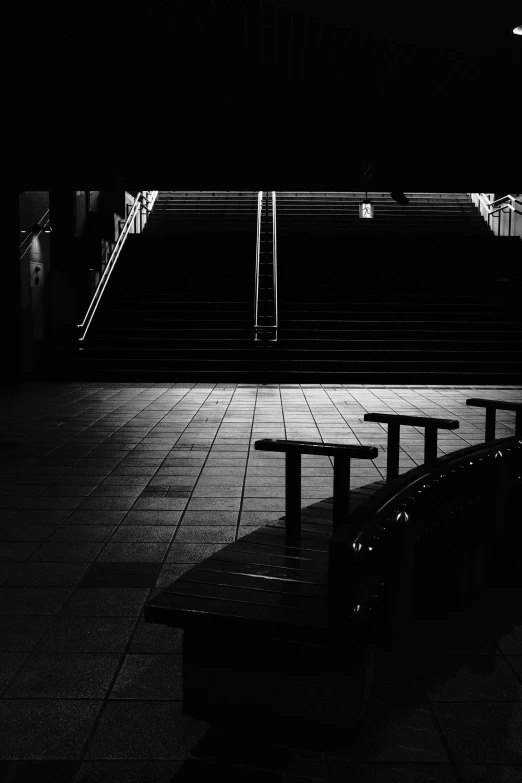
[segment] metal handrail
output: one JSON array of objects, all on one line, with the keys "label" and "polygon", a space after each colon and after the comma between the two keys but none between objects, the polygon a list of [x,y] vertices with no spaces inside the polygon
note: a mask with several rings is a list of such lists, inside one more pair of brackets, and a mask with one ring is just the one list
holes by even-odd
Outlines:
[{"label": "metal handrail", "polygon": [[[479,200],[487,210],[488,216],[495,213],[499,213],[507,208],[519,214],[522,214],[510,203],[505,203],[507,199],[516,204],[522,205],[522,201],[520,201],[510,194],[504,196],[492,201],[487,201],[482,193],[476,193]],[[470,197],[474,195],[471,192]],[[500,204],[497,206],[492,206],[496,204]]]},{"label": "metal handrail", "polygon": [[274,327],[276,331],[276,336],[277,338],[278,320],[278,299],[277,282],[278,278],[277,259],[277,242],[276,219],[276,192],[272,190],[272,206],[273,214],[272,212],[273,228],[273,285],[274,307]]},{"label": "metal handrail", "polygon": [[504,196],[492,201],[488,201],[484,198],[482,193],[477,193],[477,196],[488,212],[490,214],[498,213],[504,209],[507,208],[520,214],[512,204],[501,203],[500,206],[494,207],[492,205],[509,200],[517,204],[522,205],[522,201],[520,201],[510,194]]},{"label": "metal handrail", "polygon": [[485,210],[485,213],[480,211],[490,228],[490,218],[496,215],[499,220],[499,232],[500,230],[500,216],[501,212],[509,211],[509,219],[508,236],[511,236],[512,220],[511,221],[512,212],[522,216],[522,211],[515,208],[514,204],[522,205],[522,201],[518,200],[512,195],[508,194],[492,201],[488,200],[483,193],[469,193],[470,198],[476,197]]},{"label": "metal handrail", "polygon": [[159,191],[143,191],[138,194],[122,228],[92,299],[82,322],[76,326],[80,333],[79,338],[80,342],[84,340],[97,308],[127,237],[130,231],[131,226],[139,210],[144,208],[150,212],[152,209]]},{"label": "metal handrail", "polygon": [[254,284],[255,288],[254,293],[254,337],[256,336],[258,328],[259,294],[260,270],[260,243],[261,221],[262,202],[263,196],[263,191],[259,191],[258,194],[257,221],[256,255],[255,270],[255,279]]}]

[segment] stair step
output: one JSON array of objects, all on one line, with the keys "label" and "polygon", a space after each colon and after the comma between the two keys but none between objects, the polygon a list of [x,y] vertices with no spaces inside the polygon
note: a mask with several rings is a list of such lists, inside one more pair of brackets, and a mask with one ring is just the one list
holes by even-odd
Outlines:
[{"label": "stair step", "polygon": [[[514,258],[515,249],[496,239],[466,193],[411,193],[408,206],[398,205],[388,193],[368,193],[375,206],[374,220],[362,222],[357,215],[363,192],[277,192],[280,275],[279,340],[268,344],[254,341],[252,290],[258,191],[161,191],[144,234],[131,236],[82,351],[71,352],[61,369],[95,377],[158,379],[297,382],[316,381],[346,383],[389,383],[393,377],[401,382],[511,382],[522,377],[522,319],[517,296],[508,296],[509,286],[485,288],[489,253],[496,253],[490,277],[513,277],[504,260]],[[268,324],[271,315],[273,273],[268,259],[272,221],[263,224],[260,239],[260,320]],[[386,251],[402,261],[389,282],[383,277],[378,291],[367,283]],[[437,273],[428,290],[417,291],[416,272],[424,262]],[[323,282],[331,274],[335,284],[328,286],[316,278],[320,268]],[[474,271],[471,290],[468,269],[473,261]],[[452,295],[444,288],[450,275]]]}]

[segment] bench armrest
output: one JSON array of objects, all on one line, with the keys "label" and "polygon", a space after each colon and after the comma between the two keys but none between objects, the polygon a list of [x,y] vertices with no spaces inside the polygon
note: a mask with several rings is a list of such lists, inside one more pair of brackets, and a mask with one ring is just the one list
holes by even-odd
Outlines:
[{"label": "bench armrest", "polygon": [[338,457],[343,458],[370,459],[375,459],[378,455],[378,449],[372,446],[350,445],[309,442],[305,441],[296,441],[276,439],[263,439],[255,442],[255,450],[274,452],[280,452],[288,454],[292,453]]},{"label": "bench armrest", "polygon": [[459,421],[432,417],[422,417],[383,413],[368,413],[363,416],[366,421],[388,424],[387,453],[387,482],[391,481],[397,477],[399,472],[400,432],[400,425],[423,427],[425,431],[425,439],[424,460],[427,465],[435,462],[437,458],[437,433],[439,429],[454,430],[459,428]]},{"label": "bench armrest", "polygon": [[300,538],[301,516],[301,454],[328,456],[334,457],[334,481],[333,524],[334,532],[346,521],[349,515],[350,489],[350,459],[375,459],[378,455],[378,448],[370,446],[334,444],[276,439],[263,439],[255,442],[254,450],[285,453],[286,530],[288,542],[295,541]]},{"label": "bench armrest", "polygon": [[471,398],[466,400],[466,405],[474,407],[493,408],[491,409],[499,410],[516,411],[514,412],[522,411],[522,403],[476,398]]},{"label": "bench armrest", "polygon": [[397,414],[377,413],[369,413],[364,415],[364,421],[410,426],[425,427],[434,427],[438,429],[455,430],[459,428],[459,421],[432,417],[421,417]]},{"label": "bench armrest", "polygon": [[493,441],[495,439],[496,415],[496,410],[515,411],[515,437],[522,439],[522,403],[509,402],[505,401],[477,398],[471,398],[466,400],[466,405],[474,407],[481,407],[486,409],[486,416],[485,442]]}]

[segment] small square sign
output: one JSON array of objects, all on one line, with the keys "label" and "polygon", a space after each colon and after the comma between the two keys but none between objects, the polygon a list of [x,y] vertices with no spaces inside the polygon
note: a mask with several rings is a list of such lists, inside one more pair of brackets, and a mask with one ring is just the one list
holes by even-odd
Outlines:
[{"label": "small square sign", "polygon": [[373,205],[369,202],[363,202],[359,204],[359,214],[360,218],[373,218]]},{"label": "small square sign", "polygon": [[30,288],[37,288],[42,287],[43,283],[44,270],[42,262],[38,262],[30,261]]}]

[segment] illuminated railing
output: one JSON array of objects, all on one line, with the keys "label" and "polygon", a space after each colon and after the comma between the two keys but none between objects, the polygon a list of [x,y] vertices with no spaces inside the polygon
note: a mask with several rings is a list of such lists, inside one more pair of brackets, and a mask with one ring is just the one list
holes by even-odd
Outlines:
[{"label": "illuminated railing", "polygon": [[276,218],[276,192],[272,190],[272,208],[273,230],[273,285],[274,307],[274,321],[275,339],[277,339],[278,319],[278,292],[277,287],[278,279],[277,256],[277,241]]},{"label": "illuminated railing", "polygon": [[258,320],[259,318],[259,297],[260,275],[260,246],[261,224],[261,220],[263,197],[263,191],[258,191],[257,221],[256,252],[254,291],[254,338],[256,337],[259,326]]},{"label": "illuminated railing", "polygon": [[514,204],[522,206],[522,201],[517,200],[513,195],[508,194],[495,200],[489,200],[488,194],[482,193],[468,193],[474,204],[478,207],[481,214],[491,229],[491,217],[496,215],[500,222],[500,214],[509,212],[508,236],[512,236],[512,218],[513,212],[522,216],[522,211],[518,210]]},{"label": "illuminated railing", "polygon": [[[271,204],[269,200],[270,196],[268,190],[266,194],[260,191],[258,198],[258,214],[256,260],[255,285],[254,330],[254,341],[268,341],[273,342],[277,340],[278,318],[277,263],[276,199],[276,191],[271,191]],[[269,267],[271,272],[265,276],[271,277],[271,286],[261,287],[261,255],[266,265],[265,269]],[[269,248],[269,205],[272,211],[271,257]],[[263,214],[263,198],[264,202],[265,214],[263,232],[265,239],[264,248],[261,247],[261,241]],[[261,290],[264,295],[262,299],[263,311],[263,322],[260,323],[261,314],[260,310]],[[271,299],[271,309],[269,304]]]},{"label": "illuminated railing", "polygon": [[127,237],[130,232],[138,213],[140,214],[142,230],[158,194],[158,191],[141,191],[137,196],[133,205],[128,214],[111,254],[82,323],[78,325],[79,334],[78,339],[83,342],[98,306]]}]

